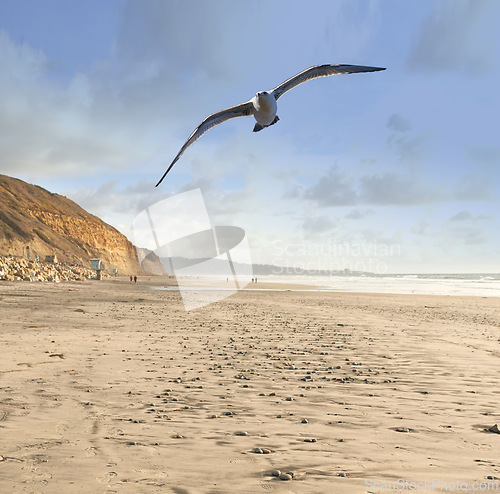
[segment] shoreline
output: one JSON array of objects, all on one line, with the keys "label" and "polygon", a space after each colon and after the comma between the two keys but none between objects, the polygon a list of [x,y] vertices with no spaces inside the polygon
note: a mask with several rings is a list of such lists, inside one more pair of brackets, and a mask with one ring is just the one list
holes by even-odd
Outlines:
[{"label": "shoreline", "polygon": [[[253,493],[265,490],[281,493],[384,493],[389,482],[440,479],[444,482],[500,482],[500,464],[496,457],[500,435],[486,431],[500,420],[498,405],[500,298],[440,296],[245,290],[204,308],[185,312],[179,292],[150,290],[146,276],[133,285],[125,278],[52,284],[0,283],[0,308],[2,315],[0,374],[0,491],[44,493],[66,492],[175,493]],[[274,469],[295,473],[292,480],[281,480],[271,474]]]},{"label": "shoreline", "polygon": [[[295,282],[278,282],[266,281],[250,282],[242,288],[228,287],[227,282],[223,281],[206,280],[200,279],[198,283],[195,278],[185,278],[185,286],[187,290],[196,290],[196,287],[205,290],[223,291],[228,290],[233,290],[242,292],[255,290],[268,291],[308,291],[312,292],[366,294],[367,295],[374,294],[404,296],[424,296],[480,298],[500,298],[500,290],[495,289],[487,290],[486,288],[480,293],[428,293],[425,291],[416,291],[413,293],[399,291],[395,288],[391,291],[379,291],[354,287],[354,285],[334,287],[318,284],[307,284]],[[155,289],[161,290],[163,287],[172,291],[179,286],[175,277],[161,276],[143,276],[139,277],[139,284],[148,284]]]},{"label": "shoreline", "polygon": [[[454,278],[416,278],[403,276],[399,277],[335,277],[335,283],[323,284],[321,279],[308,280],[307,284],[296,278],[284,281],[266,280],[266,276],[261,277],[259,282],[249,282],[242,288],[226,281],[200,277],[190,277],[179,280],[186,290],[194,290],[198,287],[203,290],[240,291],[256,290],[279,291],[309,291],[339,293],[377,294],[439,296],[500,298],[500,282],[495,275],[484,280]],[[154,289],[174,290],[179,285],[176,277],[165,275],[142,275],[138,276],[140,284],[148,283]],[[61,278],[56,275],[48,281],[53,282],[83,281],[86,279],[94,282],[95,272],[87,270],[86,274],[75,280]],[[14,280],[0,277],[0,283],[38,281],[28,276],[24,281],[20,278]],[[114,276],[106,275],[102,280],[129,280],[129,275]]]}]

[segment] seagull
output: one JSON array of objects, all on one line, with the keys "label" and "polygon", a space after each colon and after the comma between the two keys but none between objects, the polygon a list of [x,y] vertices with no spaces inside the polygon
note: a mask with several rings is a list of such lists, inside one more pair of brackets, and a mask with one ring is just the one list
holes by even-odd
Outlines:
[{"label": "seagull", "polygon": [[182,147],[164,174],[155,186],[160,184],[171,169],[188,147],[195,143],[200,137],[213,127],[230,119],[238,117],[253,116],[256,121],[253,132],[258,132],[265,128],[275,124],[279,119],[277,115],[277,101],[284,93],[305,82],[320,77],[324,77],[333,75],[370,72],[385,70],[386,68],[343,64],[326,64],[311,67],[288,79],[271,91],[260,91],[250,100],[244,103],[230,107],[210,115],[194,130]]}]

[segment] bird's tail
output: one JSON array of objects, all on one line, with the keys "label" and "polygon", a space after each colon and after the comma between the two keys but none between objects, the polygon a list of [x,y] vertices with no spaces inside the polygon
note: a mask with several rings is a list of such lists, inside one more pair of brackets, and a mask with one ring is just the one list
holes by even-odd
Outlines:
[{"label": "bird's tail", "polygon": [[276,115],[272,123],[268,125],[262,125],[257,122],[254,127],[253,132],[258,132],[263,129],[272,125],[273,125],[279,121],[279,117],[277,116]]}]

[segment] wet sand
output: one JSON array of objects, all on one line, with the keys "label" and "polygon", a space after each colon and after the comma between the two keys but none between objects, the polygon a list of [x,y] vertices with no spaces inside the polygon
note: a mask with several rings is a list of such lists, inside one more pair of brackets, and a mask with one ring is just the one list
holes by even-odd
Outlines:
[{"label": "wet sand", "polygon": [[[350,493],[383,493],[413,491],[411,482],[419,483],[419,492],[458,492],[451,482],[460,482],[472,492],[480,492],[479,481],[492,484],[488,492],[500,492],[500,434],[486,430],[500,422],[500,298],[354,294],[308,291],[244,291],[204,308],[186,312],[178,292],[151,290],[148,285],[161,285],[165,280],[141,278],[136,286],[124,278],[55,284],[0,283],[0,493],[9,493]],[[271,471],[293,472],[292,480],[280,480]],[[266,288],[260,282],[252,288]]]}]

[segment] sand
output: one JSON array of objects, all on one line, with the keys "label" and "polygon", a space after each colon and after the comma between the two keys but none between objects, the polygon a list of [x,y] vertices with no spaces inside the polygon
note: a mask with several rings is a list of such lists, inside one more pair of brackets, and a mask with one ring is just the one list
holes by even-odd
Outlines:
[{"label": "sand", "polygon": [[[420,492],[500,492],[500,435],[486,430],[500,422],[500,298],[482,298],[326,293],[307,291],[243,291],[210,306],[186,313],[178,292],[151,290],[152,280],[140,279],[136,286],[123,277],[109,280],[53,284],[0,283],[0,493],[10,493],[355,493]],[[282,480],[271,474],[274,469],[295,474],[291,480]]]}]

